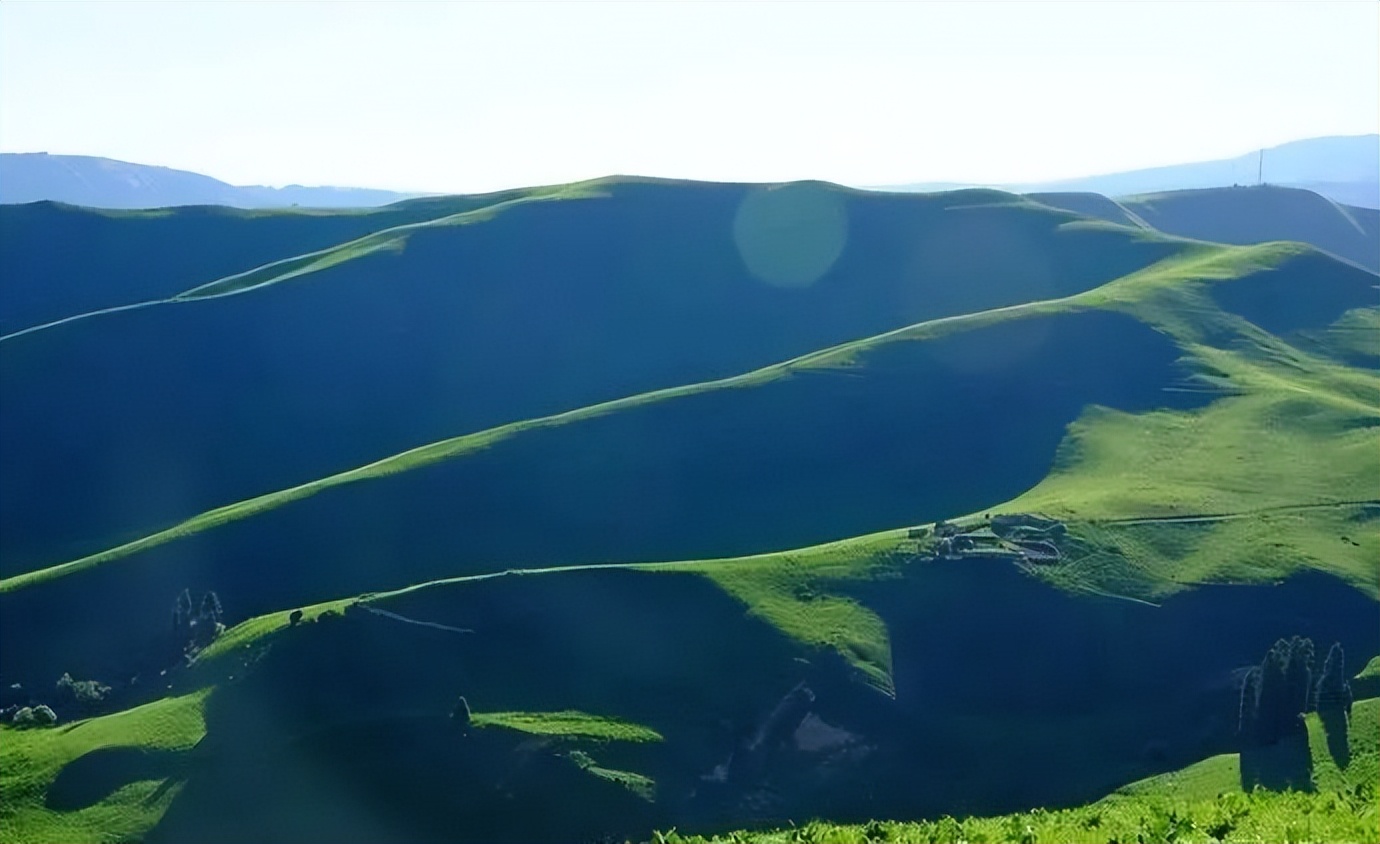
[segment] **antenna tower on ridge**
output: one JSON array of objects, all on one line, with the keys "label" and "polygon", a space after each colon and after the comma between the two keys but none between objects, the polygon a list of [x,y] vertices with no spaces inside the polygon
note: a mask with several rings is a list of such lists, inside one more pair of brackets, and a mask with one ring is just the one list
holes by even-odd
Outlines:
[{"label": "antenna tower on ridge", "polygon": [[1258,171],[1257,184],[1258,186],[1263,185],[1263,161],[1264,149],[1259,150],[1258,165]]}]

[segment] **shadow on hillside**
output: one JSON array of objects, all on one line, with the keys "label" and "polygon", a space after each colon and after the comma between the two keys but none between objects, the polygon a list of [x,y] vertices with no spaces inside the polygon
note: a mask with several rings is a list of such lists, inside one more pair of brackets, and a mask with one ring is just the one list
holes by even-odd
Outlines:
[{"label": "shadow on hillside", "polygon": [[[464,634],[358,610],[289,629],[241,681],[221,688],[207,703],[203,760],[147,841],[179,844],[257,841],[328,842],[538,842],[641,840],[653,829],[676,825],[672,807],[687,800],[702,774],[733,754],[733,725],[749,734],[807,668],[792,658],[803,651],[767,625],[747,617],[738,601],[699,576],[592,570],[548,577],[511,577],[411,593],[386,603],[398,616],[475,631]],[[460,729],[448,717],[462,692],[477,712],[579,710],[648,725],[665,735],[665,742],[588,742],[577,745],[600,768],[645,775],[656,783],[657,803],[582,769],[571,759],[572,742],[496,729]]]},{"label": "shadow on hillside", "polygon": [[1313,791],[1311,757],[1306,732],[1300,731],[1268,746],[1243,748],[1240,757],[1241,786],[1247,793],[1258,786],[1273,791],[1282,791],[1290,789],[1297,791]]},{"label": "shadow on hillside", "polygon": [[276,744],[223,748],[217,759],[199,770],[146,840],[152,844],[166,842],[212,844],[253,841],[382,844],[397,842],[496,842],[591,841],[610,834],[620,841],[661,825],[654,806],[617,785],[585,774],[561,755],[556,743],[497,730],[478,730],[466,735],[443,716],[435,718],[401,717],[327,727],[313,735]]},{"label": "shadow on hillside", "polygon": [[1259,272],[1211,286],[1210,294],[1219,306],[1278,336],[1286,337],[1298,331],[1323,329],[1352,309],[1367,307],[1376,304],[1376,274],[1315,254],[1306,254],[1292,259],[1269,272]]},{"label": "shadow on hillside", "polygon": [[[24,682],[55,664],[80,676],[114,676],[133,648],[164,630],[169,600],[187,586],[214,588],[236,618],[307,603],[323,594],[356,594],[379,587],[511,567],[710,558],[800,547],[965,513],[1019,495],[1046,477],[1067,429],[1091,403],[1127,412],[1202,406],[1212,394],[1163,389],[1181,383],[1180,350],[1163,335],[1123,314],[1083,312],[1003,323],[926,342],[893,343],[865,354],[846,370],[811,370],[749,389],[727,389],[636,407],[564,425],[531,430],[455,460],[337,489],[67,578],[0,597],[0,661],[8,676]],[[78,614],[103,636],[84,635],[88,628],[52,622]],[[130,565],[139,566],[140,578],[128,580]]]},{"label": "shadow on hillside", "polygon": [[[1368,598],[1333,576],[1302,574],[1276,586],[1207,586],[1167,599],[1162,606],[1064,594],[1000,561],[935,562],[915,570],[924,588],[897,589],[894,584],[866,584],[857,594],[885,620],[891,633],[898,720],[883,749],[897,776],[878,777],[888,808],[931,814],[999,814],[1034,805],[1061,806],[1093,801],[1121,785],[1237,749],[1237,715],[1240,693],[1235,667],[1254,661],[1256,649],[1278,637],[1282,624],[1324,639],[1334,635],[1364,650],[1373,639],[1378,607]],[[1302,790],[1312,788],[1307,737],[1300,741],[1242,753],[1243,785]]]},{"label": "shadow on hillside", "polygon": [[1351,757],[1349,742],[1349,726],[1347,713],[1340,709],[1320,709],[1318,713],[1326,736],[1328,750],[1331,757],[1339,770],[1345,771],[1350,763]]},{"label": "shadow on hillside", "polygon": [[[148,842],[640,841],[659,827],[690,831],[786,825],[817,816],[848,823],[878,817],[998,814],[1036,805],[1054,807],[1087,803],[1123,784],[1237,748],[1239,668],[1287,629],[1371,653],[1380,606],[1336,578],[1308,574],[1272,587],[1205,587],[1154,605],[1064,594],[996,559],[915,564],[906,578],[852,584],[847,591],[887,621],[896,697],[863,684],[842,660],[788,640],[704,577],[611,569],[506,577],[426,589],[377,600],[394,618],[359,609],[286,630],[243,677],[210,697],[198,763]],[[578,743],[491,729],[461,729],[449,719],[459,693],[479,712],[578,710],[648,726],[664,741]],[[1312,787],[1307,739],[1242,754],[1242,785],[1302,789]],[[577,767],[568,754],[577,747],[604,770],[640,773],[656,783],[652,801]]]},{"label": "shadow on hillside", "polygon": [[99,748],[82,756],[64,767],[48,790],[45,802],[46,808],[56,811],[70,811],[92,806],[125,785],[146,780],[173,780],[184,772],[185,762],[182,752],[166,750],[148,750],[131,747]]}]

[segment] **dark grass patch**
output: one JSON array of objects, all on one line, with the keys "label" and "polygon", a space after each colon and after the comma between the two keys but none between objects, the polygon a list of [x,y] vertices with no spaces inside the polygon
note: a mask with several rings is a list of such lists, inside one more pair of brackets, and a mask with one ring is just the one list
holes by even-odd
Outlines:
[{"label": "dark grass patch", "polygon": [[592,840],[647,828],[659,819],[650,805],[618,784],[590,774],[544,746],[523,747],[507,735],[460,734],[442,721],[396,720],[341,726],[296,741],[217,760],[188,782],[169,812],[147,838],[148,842],[218,842],[267,841],[320,842],[522,842]]},{"label": "dark grass patch", "polygon": [[[856,592],[887,622],[891,636],[898,715],[894,733],[885,745],[893,764],[907,775],[881,779],[892,803],[924,816],[1002,813],[1028,806],[1068,806],[1096,799],[1125,783],[1242,747],[1238,734],[1239,672],[1281,636],[1304,635],[1365,654],[1380,645],[1380,605],[1338,579],[1317,573],[1298,575],[1277,586],[1210,586],[1175,595],[1158,607],[1130,601],[1059,593],[1001,561],[936,563],[917,569],[907,586],[859,584]],[[1298,773],[1297,759],[1272,757],[1255,768],[1264,785]]]},{"label": "dark grass patch", "polygon": [[1215,284],[1209,288],[1212,297],[1223,309],[1236,314],[1278,336],[1287,337],[1297,332],[1324,329],[1351,310],[1375,305],[1380,299],[1380,277],[1313,252],[1294,257],[1275,269],[1254,273],[1244,278]]},{"label": "dark grass patch", "polygon": [[44,802],[47,808],[59,812],[74,811],[94,805],[122,786],[141,780],[178,779],[185,773],[186,763],[185,754],[180,751],[153,750],[129,746],[100,748],[82,756],[64,766],[47,791]]}]

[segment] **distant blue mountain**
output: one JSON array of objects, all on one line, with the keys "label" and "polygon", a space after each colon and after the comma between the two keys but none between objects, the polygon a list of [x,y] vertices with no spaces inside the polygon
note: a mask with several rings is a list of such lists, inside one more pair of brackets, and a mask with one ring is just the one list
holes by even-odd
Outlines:
[{"label": "distant blue mountain", "polygon": [[244,208],[268,208],[293,206],[329,208],[369,207],[380,206],[418,195],[362,188],[289,186],[281,188],[258,186],[234,186],[202,174],[99,157],[37,153],[0,153],[0,205],[49,200],[90,207],[124,209],[201,205],[220,205]]},{"label": "distant blue mountain", "polygon": [[[1344,204],[1380,209],[1380,134],[1352,136],[1331,136],[1301,140],[1266,149],[1263,153],[1263,182],[1274,185],[1307,189]],[[1115,197],[1180,190],[1256,184],[1262,155],[1258,150],[1235,158],[1160,167],[1058,181],[1026,184],[924,183],[890,186],[882,189],[902,191],[950,190],[961,187],[995,187],[1020,193],[1043,192],[1089,192]]]}]

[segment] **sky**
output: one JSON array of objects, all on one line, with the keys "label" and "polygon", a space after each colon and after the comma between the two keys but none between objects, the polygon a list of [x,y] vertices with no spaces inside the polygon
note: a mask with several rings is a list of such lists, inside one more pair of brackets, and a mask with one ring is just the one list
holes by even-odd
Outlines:
[{"label": "sky", "polygon": [[200,172],[237,184],[330,184],[410,190],[470,192],[622,174],[742,181],[818,178],[859,186],[932,181],[1033,182],[1230,156],[1299,138],[1380,131],[1380,5],[1371,0],[1250,3],[1206,0],[1039,2],[711,2],[276,2],[5,0],[0,5],[0,151],[97,155]]}]

